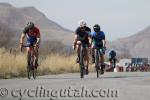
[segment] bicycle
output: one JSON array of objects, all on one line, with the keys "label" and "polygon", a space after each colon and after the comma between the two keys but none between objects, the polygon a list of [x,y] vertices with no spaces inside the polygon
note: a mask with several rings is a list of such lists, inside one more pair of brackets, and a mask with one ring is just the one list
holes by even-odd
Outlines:
[{"label": "bicycle", "polygon": [[103,74],[104,67],[103,69],[102,66],[100,63],[100,56],[105,53],[102,52],[104,52],[103,48],[97,46],[94,51],[95,53],[95,59],[96,57],[95,62],[95,69],[96,67],[97,78],[99,78],[99,74]]},{"label": "bicycle", "polygon": [[[28,79],[32,79],[31,78],[32,75],[35,80],[36,78],[36,74],[37,74],[36,70],[35,66],[36,68],[35,63],[35,56],[34,52],[35,54],[34,47],[36,46],[32,45],[24,45],[21,47],[25,47],[25,48],[29,47],[29,51],[27,53],[27,75]],[[21,51],[22,53],[22,48]]]},{"label": "bicycle", "polygon": [[79,64],[80,68],[80,78],[84,78],[85,70],[85,64],[86,54],[88,47],[88,45],[82,43],[81,45],[80,52],[80,60]]}]

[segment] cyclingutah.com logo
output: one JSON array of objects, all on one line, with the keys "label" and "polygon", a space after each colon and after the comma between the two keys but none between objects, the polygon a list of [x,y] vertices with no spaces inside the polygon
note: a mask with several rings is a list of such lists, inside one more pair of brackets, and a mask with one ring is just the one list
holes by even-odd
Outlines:
[{"label": "cyclingutah.com logo", "polygon": [[37,87],[30,89],[22,89],[24,88],[13,89],[9,91],[5,88],[1,88],[0,91],[0,98],[7,98],[8,96],[14,98],[18,98],[20,100],[25,100],[22,98],[38,98],[36,99],[45,98],[51,99],[68,98],[107,98],[112,97],[114,98],[119,97],[119,90],[117,89],[89,89],[84,86],[80,87],[75,87],[77,88],[70,86],[65,88],[57,89],[49,88],[51,89],[47,88],[43,87],[45,86],[37,86]]}]

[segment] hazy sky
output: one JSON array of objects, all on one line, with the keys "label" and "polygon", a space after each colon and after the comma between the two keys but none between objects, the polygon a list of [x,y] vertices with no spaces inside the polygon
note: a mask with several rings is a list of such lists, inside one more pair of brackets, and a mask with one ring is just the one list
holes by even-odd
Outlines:
[{"label": "hazy sky", "polygon": [[85,19],[88,25],[91,27],[96,23],[100,24],[102,28],[102,29],[106,34],[106,36],[108,40],[112,40],[123,37],[132,35],[141,30],[149,26],[150,26],[150,0],[0,0],[0,2],[6,2],[11,4],[17,7],[32,6],[36,7],[36,8],[42,12],[50,19],[56,22],[62,26],[69,29],[74,30],[75,30],[78,25],[78,21],[81,19]]}]

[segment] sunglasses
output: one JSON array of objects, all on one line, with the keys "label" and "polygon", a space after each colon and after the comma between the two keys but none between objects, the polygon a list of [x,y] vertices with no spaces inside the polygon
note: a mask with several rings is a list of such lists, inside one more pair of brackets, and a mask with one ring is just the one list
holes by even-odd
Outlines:
[{"label": "sunglasses", "polygon": [[81,29],[86,29],[86,27],[81,27]]}]

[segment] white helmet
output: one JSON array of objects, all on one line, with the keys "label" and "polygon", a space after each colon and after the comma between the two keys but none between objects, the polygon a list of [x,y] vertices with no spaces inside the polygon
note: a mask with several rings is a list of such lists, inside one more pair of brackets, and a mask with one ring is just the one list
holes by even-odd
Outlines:
[{"label": "white helmet", "polygon": [[83,19],[78,22],[80,28],[81,27],[85,27],[86,25],[86,23]]}]

